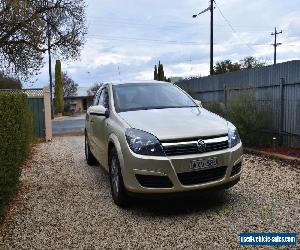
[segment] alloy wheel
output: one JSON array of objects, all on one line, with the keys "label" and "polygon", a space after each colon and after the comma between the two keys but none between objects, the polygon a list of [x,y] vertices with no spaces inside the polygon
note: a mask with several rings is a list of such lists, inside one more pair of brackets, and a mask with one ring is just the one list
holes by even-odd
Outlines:
[{"label": "alloy wheel", "polygon": [[119,170],[116,157],[113,157],[111,164],[111,176],[113,192],[117,195],[118,195],[119,191]]}]

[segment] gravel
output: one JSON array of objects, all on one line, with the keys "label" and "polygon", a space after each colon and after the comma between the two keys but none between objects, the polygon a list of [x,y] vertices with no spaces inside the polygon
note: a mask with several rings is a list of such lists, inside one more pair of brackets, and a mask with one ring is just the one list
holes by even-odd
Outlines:
[{"label": "gravel", "polygon": [[110,188],[108,176],[102,168],[98,166],[91,167],[86,164],[84,157],[84,138],[80,136],[56,137],[52,142],[38,144],[35,148],[31,159],[25,164],[22,175],[20,192],[10,208],[0,232],[0,247],[16,249],[85,249],[122,248],[141,249],[159,248],[170,249],[174,248],[183,249],[234,249],[239,248],[239,232],[297,232],[299,243],[300,199],[300,170],[299,163],[291,163],[253,155],[245,154],[242,178],[238,185],[229,190],[187,199],[165,201],[149,200],[138,200],[128,209],[121,209],[113,204],[110,194]]}]

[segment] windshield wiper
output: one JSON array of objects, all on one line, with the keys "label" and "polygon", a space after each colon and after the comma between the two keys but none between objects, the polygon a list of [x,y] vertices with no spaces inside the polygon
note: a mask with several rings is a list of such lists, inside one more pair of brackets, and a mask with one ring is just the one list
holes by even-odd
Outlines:
[{"label": "windshield wiper", "polygon": [[198,106],[158,106],[154,107],[145,107],[133,108],[120,110],[120,112],[134,111],[145,110],[161,109],[176,108],[183,108],[196,107]]}]

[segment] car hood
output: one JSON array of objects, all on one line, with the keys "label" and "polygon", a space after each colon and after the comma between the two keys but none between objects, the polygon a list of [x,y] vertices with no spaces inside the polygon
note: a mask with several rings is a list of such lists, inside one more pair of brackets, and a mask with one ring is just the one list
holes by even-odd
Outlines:
[{"label": "car hood", "polygon": [[199,137],[214,136],[228,133],[228,128],[226,120],[217,115],[210,112],[202,108],[194,107],[192,108],[175,108],[159,109],[143,110],[123,112],[119,113],[122,119],[125,120],[130,127],[148,132],[154,135],[160,140],[175,139]]}]

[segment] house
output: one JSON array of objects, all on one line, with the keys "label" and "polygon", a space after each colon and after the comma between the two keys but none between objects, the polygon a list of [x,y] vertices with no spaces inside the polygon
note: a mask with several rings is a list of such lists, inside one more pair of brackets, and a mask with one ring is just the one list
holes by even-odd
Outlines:
[{"label": "house", "polygon": [[93,96],[89,95],[88,96],[88,91],[89,87],[78,87],[76,96],[72,96],[64,97],[65,105],[65,110],[66,112],[70,111],[73,113],[81,113],[86,112],[87,108],[92,105],[93,101]]}]

